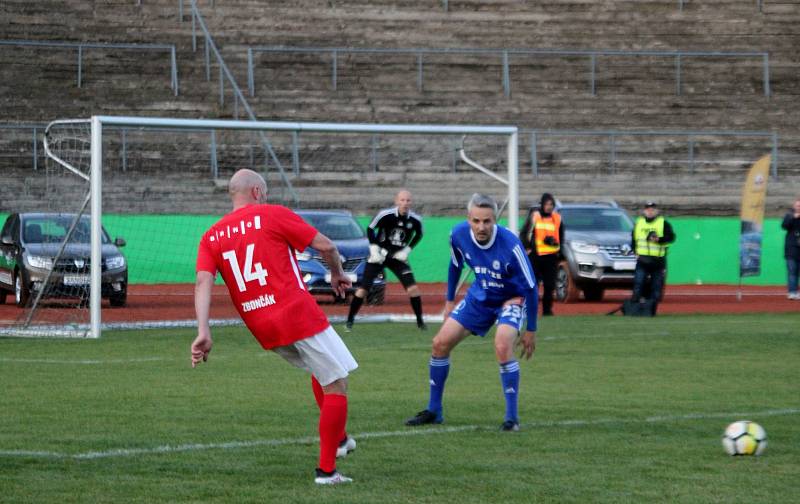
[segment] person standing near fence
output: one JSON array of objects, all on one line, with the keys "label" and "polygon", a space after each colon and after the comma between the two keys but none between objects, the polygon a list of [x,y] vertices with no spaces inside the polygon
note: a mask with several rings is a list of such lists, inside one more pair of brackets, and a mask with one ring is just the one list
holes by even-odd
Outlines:
[{"label": "person standing near fence", "polygon": [[784,251],[784,256],[786,260],[788,277],[787,281],[788,291],[787,298],[793,300],[800,300],[800,293],[798,290],[798,276],[800,273],[800,196],[794,202],[791,210],[785,215],[782,223],[782,227],[786,232]]},{"label": "person standing near fence", "polygon": [[559,213],[555,211],[555,198],[549,193],[543,193],[538,210],[534,208],[531,209],[520,233],[520,238],[526,249],[538,281],[543,285],[543,294],[542,298],[543,316],[549,316],[553,315],[552,307],[558,269],[561,253],[561,245],[564,240],[564,227]]},{"label": "person standing near fence", "polygon": [[656,202],[652,201],[647,201],[642,215],[636,221],[632,235],[632,244],[637,258],[632,298],[633,302],[639,302],[642,297],[658,302],[660,300],[665,278],[667,248],[675,241],[676,237],[671,225],[660,215]]}]

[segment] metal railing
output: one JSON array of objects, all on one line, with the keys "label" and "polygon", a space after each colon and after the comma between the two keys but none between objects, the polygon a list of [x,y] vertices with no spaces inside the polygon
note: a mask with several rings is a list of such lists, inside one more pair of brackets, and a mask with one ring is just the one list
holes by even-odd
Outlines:
[{"label": "metal railing", "polygon": [[[684,11],[684,5],[690,2],[687,1],[689,0],[678,0],[678,7],[680,11]],[[756,0],[756,7],[758,11],[759,12],[763,12],[763,0]]]},{"label": "metal railing", "polygon": [[[40,152],[39,145],[42,140],[41,136],[44,132],[47,125],[45,124],[29,123],[9,123],[7,124],[0,124],[0,130],[9,131],[13,130],[20,131],[28,131],[31,141],[31,148],[30,152],[31,158],[31,167],[34,171],[39,169],[39,164]],[[28,156],[23,152],[17,151],[16,154],[20,155],[20,158]]]},{"label": "metal railing", "polygon": [[[211,78],[211,54],[213,53],[219,72],[219,105],[224,106],[226,81],[232,92],[234,99],[234,118],[239,119],[239,107],[241,106],[249,120],[254,121],[258,120],[223,58],[215,43],[197,6],[196,0],[191,0],[192,44],[193,52],[197,51],[198,26],[202,34],[204,45],[204,55],[206,80],[210,82]],[[263,131],[258,131],[259,138],[267,156],[274,164],[283,182],[295,204],[299,203],[299,197],[277,156],[269,140]]]},{"label": "metal railing", "polygon": [[247,67],[248,89],[251,96],[255,96],[255,74],[254,53],[288,53],[329,54],[331,59],[331,87],[336,92],[338,85],[338,55],[343,54],[387,54],[408,55],[416,57],[417,79],[417,88],[420,93],[424,90],[424,57],[432,55],[475,55],[500,59],[502,67],[501,84],[505,98],[511,97],[510,59],[513,56],[582,57],[588,58],[589,89],[592,96],[597,95],[597,69],[599,57],[650,57],[673,58],[675,66],[675,95],[682,95],[682,64],[688,58],[761,58],[763,69],[762,80],[764,96],[771,96],[769,61],[769,52],[676,51],[649,51],[601,50],[519,49],[441,48],[373,48],[253,46],[247,48]]},{"label": "metal railing", "polygon": [[83,51],[90,49],[135,50],[142,51],[168,51],[170,59],[170,71],[171,87],[175,95],[178,96],[179,92],[178,76],[175,45],[165,44],[141,44],[107,43],[76,42],[56,41],[11,40],[0,40],[0,46],[27,47],[44,47],[62,49],[71,49],[77,51],[77,88],[82,87],[83,73]]},{"label": "metal railing", "polygon": [[687,148],[685,161],[690,170],[694,170],[696,160],[695,153],[695,146],[699,137],[726,137],[749,138],[762,138],[769,139],[771,146],[771,176],[777,180],[778,174],[778,145],[779,137],[777,132],[769,131],[683,130],[593,130],[523,129],[519,131],[522,138],[527,134],[529,139],[530,165],[531,173],[535,176],[539,176],[539,166],[538,155],[540,146],[539,142],[542,137],[605,137],[607,147],[609,172],[614,173],[618,162],[617,155],[617,140],[622,137],[685,137]]}]

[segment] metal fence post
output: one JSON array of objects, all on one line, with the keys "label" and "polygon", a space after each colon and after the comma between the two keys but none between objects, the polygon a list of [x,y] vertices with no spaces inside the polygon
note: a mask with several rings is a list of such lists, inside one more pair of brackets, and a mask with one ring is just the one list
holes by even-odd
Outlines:
[{"label": "metal fence post", "polygon": [[210,82],[210,54],[209,39],[206,35],[204,38],[204,56],[205,64],[206,78],[207,82]]},{"label": "metal fence post", "polygon": [[78,60],[77,83],[77,87],[81,89],[82,81],[82,45],[78,45]]},{"label": "metal fence post", "polygon": [[220,105],[223,106],[224,104],[224,78],[223,69],[222,65],[219,65],[219,76],[220,98]]},{"label": "metal fence post", "polygon": [[590,64],[591,69],[590,73],[590,87],[592,96],[596,96],[596,53],[591,53]]},{"label": "metal fence post", "polygon": [[178,0],[178,12],[179,22],[183,22],[183,0]]},{"label": "metal fence post", "polygon": [[510,75],[509,66],[508,51],[504,50],[502,54],[502,62],[503,66],[502,69],[502,74],[504,94],[506,98],[510,98]]},{"label": "metal fence post", "polygon": [[193,52],[196,52],[197,48],[196,22],[196,18],[195,14],[194,5],[193,5],[191,10],[192,30],[192,46]]},{"label": "metal fence post", "polygon": [[610,166],[609,166],[611,174],[615,173],[616,157],[616,139],[613,133],[609,137],[609,160]]},{"label": "metal fence post", "polygon": [[539,172],[538,167],[538,159],[537,138],[537,134],[535,130],[531,132],[530,141],[530,146],[531,164],[532,174],[538,177]]},{"label": "metal fence post", "polygon": [[773,178],[776,180],[778,179],[778,136],[776,132],[772,132],[772,147],[771,166]]},{"label": "metal fence post", "polygon": [[768,97],[771,95],[770,83],[769,66],[769,56],[766,52],[763,57],[763,81],[764,95]]},{"label": "metal fence post", "polygon": [[678,1],[679,11],[681,11],[682,13],[684,6],[684,0],[680,0]]},{"label": "metal fence post", "polygon": [[693,175],[695,169],[694,162],[694,138],[691,136],[689,136],[688,141],[688,162],[690,171]]},{"label": "metal fence post", "polygon": [[239,112],[238,95],[234,92],[233,97],[234,95],[234,117],[237,121],[239,118]]},{"label": "metal fence post", "polygon": [[378,166],[379,162],[378,153],[378,149],[379,145],[378,140],[378,135],[372,135],[371,140],[371,159],[372,169],[374,173],[377,173],[379,169]]},{"label": "metal fence post", "polygon": [[444,11],[447,12],[449,11],[449,4],[448,0],[442,0],[443,6]]},{"label": "metal fence post", "polygon": [[175,96],[178,96],[179,92],[178,76],[177,69],[176,47],[173,45],[171,49],[171,74],[172,86]]},{"label": "metal fence post", "polygon": [[763,0],[757,0],[757,8],[759,13],[763,12]]},{"label": "metal fence post", "polygon": [[299,145],[299,133],[296,131],[292,131],[292,160],[295,177],[299,177],[300,175]]},{"label": "metal fence post", "polygon": [[418,69],[417,82],[418,91],[421,92],[423,91],[423,57],[422,53],[418,53],[417,58],[417,65]]},{"label": "metal fence post", "polygon": [[217,154],[217,150],[216,135],[215,130],[210,130],[210,157],[212,178],[217,179],[219,174],[218,169]]},{"label": "metal fence post", "polygon": [[254,79],[253,56],[253,51],[251,47],[248,47],[247,52],[247,73],[249,92],[251,97],[255,96],[254,95]]},{"label": "metal fence post", "polygon": [[451,149],[452,153],[452,172],[456,174],[458,161],[459,141],[456,137],[453,140],[453,148]]},{"label": "metal fence post", "polygon": [[33,148],[33,167],[34,171],[38,171],[38,151],[37,132],[37,128],[33,127],[33,140],[32,144]]},{"label": "metal fence post", "polygon": [[681,64],[681,55],[679,52],[676,56],[675,64],[676,68],[675,67],[676,77],[676,95],[682,95],[682,87]]},{"label": "metal fence post", "polygon": [[127,132],[125,128],[121,128],[121,164],[123,172],[127,171]]},{"label": "metal fence post", "polygon": [[332,85],[333,91],[337,91],[337,51],[333,50],[332,53]]}]

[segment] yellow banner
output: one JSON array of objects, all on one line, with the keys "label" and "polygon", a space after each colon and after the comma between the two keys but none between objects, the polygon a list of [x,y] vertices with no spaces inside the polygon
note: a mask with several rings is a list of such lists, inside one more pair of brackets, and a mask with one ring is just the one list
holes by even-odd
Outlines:
[{"label": "yellow banner", "polygon": [[749,172],[745,183],[743,189],[741,211],[741,217],[742,221],[749,221],[753,223],[757,223],[759,230],[763,221],[764,214],[767,185],[771,163],[771,155],[766,155],[753,164]]},{"label": "yellow banner", "polygon": [[741,210],[740,261],[740,277],[760,275],[761,247],[767,185],[771,163],[771,156],[767,155],[756,161],[749,171],[743,188]]}]

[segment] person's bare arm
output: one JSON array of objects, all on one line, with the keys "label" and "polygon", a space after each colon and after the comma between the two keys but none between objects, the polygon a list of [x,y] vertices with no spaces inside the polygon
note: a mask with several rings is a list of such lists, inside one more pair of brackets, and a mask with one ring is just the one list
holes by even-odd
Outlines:
[{"label": "person's bare arm", "polygon": [[323,258],[330,269],[331,275],[331,285],[335,293],[343,299],[346,295],[346,290],[352,286],[352,282],[345,276],[342,266],[338,250],[333,242],[323,234],[318,232],[312,241],[310,246],[318,251]]},{"label": "person's bare arm", "polygon": [[198,334],[191,346],[191,362],[193,369],[198,363],[207,361],[213,343],[212,341],[209,320],[210,307],[212,290],[215,278],[211,273],[204,271],[199,271],[197,274],[195,288],[195,308],[198,327]]}]

